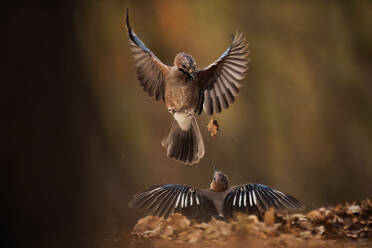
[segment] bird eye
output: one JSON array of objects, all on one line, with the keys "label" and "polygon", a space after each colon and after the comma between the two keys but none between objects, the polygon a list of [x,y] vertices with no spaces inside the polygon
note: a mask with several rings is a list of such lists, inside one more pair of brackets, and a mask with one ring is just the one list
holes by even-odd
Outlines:
[{"label": "bird eye", "polygon": [[213,181],[216,181],[216,178],[214,176]]}]

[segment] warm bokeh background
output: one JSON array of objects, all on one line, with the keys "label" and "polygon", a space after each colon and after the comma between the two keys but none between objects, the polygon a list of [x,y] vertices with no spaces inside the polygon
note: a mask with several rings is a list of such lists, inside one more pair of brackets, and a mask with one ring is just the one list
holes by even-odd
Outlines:
[{"label": "warm bokeh background", "polygon": [[[78,237],[102,237],[132,226],[142,214],[126,207],[134,193],[155,184],[178,183],[207,187],[212,175],[212,164],[227,173],[232,183],[260,182],[295,196],[306,204],[307,209],[340,202],[357,200],[372,196],[372,3],[368,1],[308,1],[157,1],[149,2],[112,0],[99,3],[95,1],[77,1],[37,6],[30,4],[10,8],[8,22],[12,25],[5,39],[14,49],[8,49],[8,62],[16,68],[7,70],[21,83],[10,84],[14,94],[8,94],[4,101],[17,109],[11,112],[10,133],[13,141],[10,146],[12,162],[19,166],[12,170],[14,178],[12,205],[16,218],[9,229],[11,233],[27,233],[22,223],[26,219],[35,222],[42,233],[31,237],[43,247],[56,247]],[[137,81],[124,27],[125,7],[129,7],[132,26],[139,37],[166,64],[172,64],[175,54],[181,51],[192,54],[201,68],[217,59],[228,46],[236,29],[243,31],[250,45],[252,61],[240,95],[231,108],[214,116],[222,127],[216,138],[210,138],[206,126],[210,118],[204,114],[198,120],[205,141],[206,155],[197,166],[187,167],[167,158],[160,143],[170,127],[171,119],[164,105],[156,102],[143,92]]]}]

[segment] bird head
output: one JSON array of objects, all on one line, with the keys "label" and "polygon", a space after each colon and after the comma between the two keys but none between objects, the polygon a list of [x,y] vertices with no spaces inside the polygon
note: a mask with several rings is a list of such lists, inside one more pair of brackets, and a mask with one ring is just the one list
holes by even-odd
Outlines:
[{"label": "bird head", "polygon": [[223,172],[217,170],[215,166],[214,165],[214,170],[212,182],[210,184],[210,189],[217,192],[224,191],[228,189],[229,183],[228,177],[222,173]]},{"label": "bird head", "polygon": [[180,71],[189,79],[194,79],[196,75],[196,64],[194,59],[191,55],[184,53],[178,53],[175,58],[174,63],[174,64],[178,69]]}]

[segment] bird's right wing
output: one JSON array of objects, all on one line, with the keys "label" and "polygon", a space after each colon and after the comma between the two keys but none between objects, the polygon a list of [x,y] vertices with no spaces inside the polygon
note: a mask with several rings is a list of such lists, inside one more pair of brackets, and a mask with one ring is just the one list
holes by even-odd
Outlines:
[{"label": "bird's right wing", "polygon": [[293,210],[300,210],[304,208],[304,205],[292,196],[288,195],[264,185],[260,184],[248,184],[242,185],[234,186],[230,188],[230,192],[226,196],[224,202],[224,217],[232,217],[234,213],[240,211],[250,213],[262,213],[266,211],[270,208],[274,208],[276,210],[284,209]]},{"label": "bird's right wing", "polygon": [[128,9],[127,8],[126,19],[126,24],[128,32],[129,38],[129,43],[132,54],[135,64],[137,68],[137,77],[144,91],[148,92],[148,94],[152,97],[154,96],[157,101],[161,100],[164,101],[165,91],[165,78],[169,71],[169,67],[161,62],[145,45],[135,34],[130,26],[129,21]]},{"label": "bird's right wing", "polygon": [[130,202],[129,207],[135,207],[152,215],[166,218],[173,213],[180,213],[190,218],[204,218],[218,215],[214,204],[205,197],[198,189],[184,185],[170,184],[165,185],[155,186],[134,196],[133,200]]}]

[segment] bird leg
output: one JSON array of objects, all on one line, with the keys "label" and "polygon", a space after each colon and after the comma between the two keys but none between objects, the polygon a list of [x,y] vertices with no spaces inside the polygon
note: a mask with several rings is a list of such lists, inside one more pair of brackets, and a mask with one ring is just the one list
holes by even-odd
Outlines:
[{"label": "bird leg", "polygon": [[193,116],[194,114],[194,113],[186,110],[184,111],[187,115],[187,117]]},{"label": "bird leg", "polygon": [[228,222],[228,219],[223,216],[218,215],[214,215],[216,216],[212,216],[217,220],[227,222]]}]

